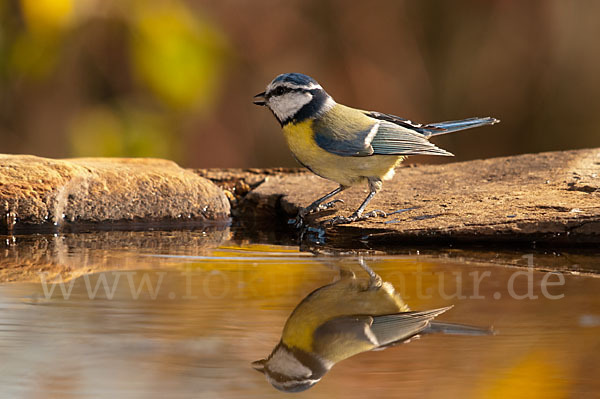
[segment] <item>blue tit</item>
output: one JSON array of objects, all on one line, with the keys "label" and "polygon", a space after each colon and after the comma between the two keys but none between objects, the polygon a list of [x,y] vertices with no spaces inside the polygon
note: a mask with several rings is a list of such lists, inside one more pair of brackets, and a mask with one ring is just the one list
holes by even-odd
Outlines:
[{"label": "blue tit", "polygon": [[338,362],[362,352],[382,349],[405,342],[420,335],[437,332],[464,335],[486,335],[493,334],[493,330],[457,324],[432,321],[435,317],[449,310],[452,306],[426,311],[411,311],[389,282],[385,282],[365,264],[360,263],[371,276],[369,280],[359,279],[351,272],[343,274],[337,282],[318,288],[302,300],[291,313],[284,326],[281,339],[267,358],[252,363],[253,367],[264,374],[269,382],[277,389],[288,392],[297,392],[307,390],[315,384]]},{"label": "blue tit", "polygon": [[303,209],[298,214],[298,222],[312,212],[329,208],[341,200],[325,202],[347,188],[367,181],[369,188],[369,194],[357,210],[349,217],[339,216],[331,220],[331,224],[348,223],[374,216],[386,216],[384,212],[376,211],[364,213],[365,208],[374,196],[382,187],[382,182],[393,177],[395,167],[410,155],[427,155],[454,156],[449,152],[437,147],[428,140],[433,136],[481,126],[494,124],[500,121],[492,117],[467,119],[421,125],[393,115],[356,109],[339,104],[311,77],[298,73],[286,73],[278,76],[268,85],[265,91],[254,96],[254,104],[268,107],[282,126],[284,135],[291,152],[300,164],[319,176],[337,182],[340,186]]}]

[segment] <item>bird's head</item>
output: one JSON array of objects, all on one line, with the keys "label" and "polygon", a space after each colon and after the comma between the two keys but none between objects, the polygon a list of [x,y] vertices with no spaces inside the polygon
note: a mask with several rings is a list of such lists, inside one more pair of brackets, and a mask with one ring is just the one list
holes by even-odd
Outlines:
[{"label": "bird's head", "polygon": [[264,92],[257,94],[254,98],[254,104],[268,107],[273,113],[282,126],[290,122],[299,122],[303,120],[316,117],[330,108],[336,103],[333,100],[314,79],[306,75],[298,73],[286,73],[278,76],[269,84]]},{"label": "bird's head", "polygon": [[[286,392],[299,392],[307,390],[317,383],[333,364],[327,364],[321,359],[312,354],[294,351],[280,343],[275,348],[268,358],[256,361],[252,363],[254,369],[264,374],[267,379],[276,389]],[[301,355],[302,359],[298,358],[299,352]]]}]

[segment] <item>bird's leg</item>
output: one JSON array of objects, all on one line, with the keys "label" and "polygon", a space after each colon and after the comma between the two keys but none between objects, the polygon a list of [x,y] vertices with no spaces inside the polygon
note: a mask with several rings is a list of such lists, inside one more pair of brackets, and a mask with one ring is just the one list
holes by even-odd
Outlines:
[{"label": "bird's leg", "polygon": [[320,198],[316,200],[307,207],[303,208],[299,211],[294,223],[298,227],[302,226],[304,217],[308,215],[313,212],[328,209],[332,207],[337,203],[343,203],[343,200],[339,199],[322,204],[327,200],[336,195],[345,189],[345,187],[341,185],[334,190]]},{"label": "bird's leg", "polygon": [[339,187],[322,197],[318,199],[311,204],[307,207],[300,210],[299,215],[304,216],[316,211],[324,210],[328,209],[332,207],[337,203],[343,203],[343,200],[339,199],[332,201],[323,204],[323,202],[336,195],[346,188],[340,185]]},{"label": "bird's leg", "polygon": [[368,273],[370,277],[369,288],[376,289],[380,288],[381,287],[383,283],[382,278],[369,267],[364,260],[362,256],[360,256],[358,260],[361,267]]},{"label": "bird's leg", "polygon": [[370,191],[367,197],[356,211],[349,217],[338,216],[325,222],[335,225],[338,224],[350,223],[361,220],[365,220],[372,217],[387,217],[387,215],[384,211],[378,210],[374,210],[370,212],[363,214],[365,208],[375,195],[382,187],[382,181],[378,178],[368,178],[369,185]]}]

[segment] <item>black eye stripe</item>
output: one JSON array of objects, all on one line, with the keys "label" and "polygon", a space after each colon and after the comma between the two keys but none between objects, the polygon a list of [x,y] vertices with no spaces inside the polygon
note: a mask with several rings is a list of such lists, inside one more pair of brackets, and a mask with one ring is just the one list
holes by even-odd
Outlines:
[{"label": "black eye stripe", "polygon": [[279,96],[292,92],[311,92],[311,90],[309,90],[301,88],[292,88],[284,86],[279,86],[267,93],[267,98],[275,96]]}]

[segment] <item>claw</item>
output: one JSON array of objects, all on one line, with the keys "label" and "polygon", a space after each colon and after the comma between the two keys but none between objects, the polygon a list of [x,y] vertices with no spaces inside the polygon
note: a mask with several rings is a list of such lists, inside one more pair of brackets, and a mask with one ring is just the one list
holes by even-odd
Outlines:
[{"label": "claw", "polygon": [[293,224],[295,228],[300,229],[304,224],[304,218],[300,213],[294,218],[292,218],[288,220],[288,224],[292,225]]},{"label": "claw", "polygon": [[344,203],[344,201],[340,199],[338,199],[325,203],[320,204],[317,206],[311,206],[304,208],[299,211],[298,216],[303,217],[304,217],[312,213],[329,209],[335,206],[336,203]]},{"label": "claw", "polygon": [[324,204],[320,204],[315,210],[316,211],[320,211],[329,209],[335,206],[336,203],[343,203],[345,202],[341,199],[337,199],[332,201],[331,201]]},{"label": "claw", "polygon": [[366,219],[372,217],[381,217],[385,218],[388,216],[387,213],[381,210],[374,210],[372,211],[371,211],[362,215],[361,218]]},{"label": "claw", "polygon": [[335,206],[336,203],[344,203],[344,201],[340,199],[338,199],[316,206],[311,206],[301,209],[296,217],[288,220],[288,224],[293,224],[297,229],[301,228],[304,224],[304,218],[308,215],[315,212],[329,209]]},{"label": "claw", "polygon": [[341,216],[337,216],[331,219],[326,220],[322,223],[326,224],[330,224],[332,226],[340,224],[346,224],[354,222],[360,220],[360,218],[355,214],[352,215],[348,217]]},{"label": "claw", "polygon": [[378,210],[374,210],[360,215],[355,212],[350,217],[338,216],[333,218],[325,221],[322,223],[333,225],[353,223],[353,222],[365,220],[374,217],[387,217],[387,215],[384,211]]},{"label": "claw", "polygon": [[329,219],[328,219],[322,222],[323,225],[327,225],[334,226],[340,224],[350,223],[351,222],[347,220],[347,218],[340,216]]}]

